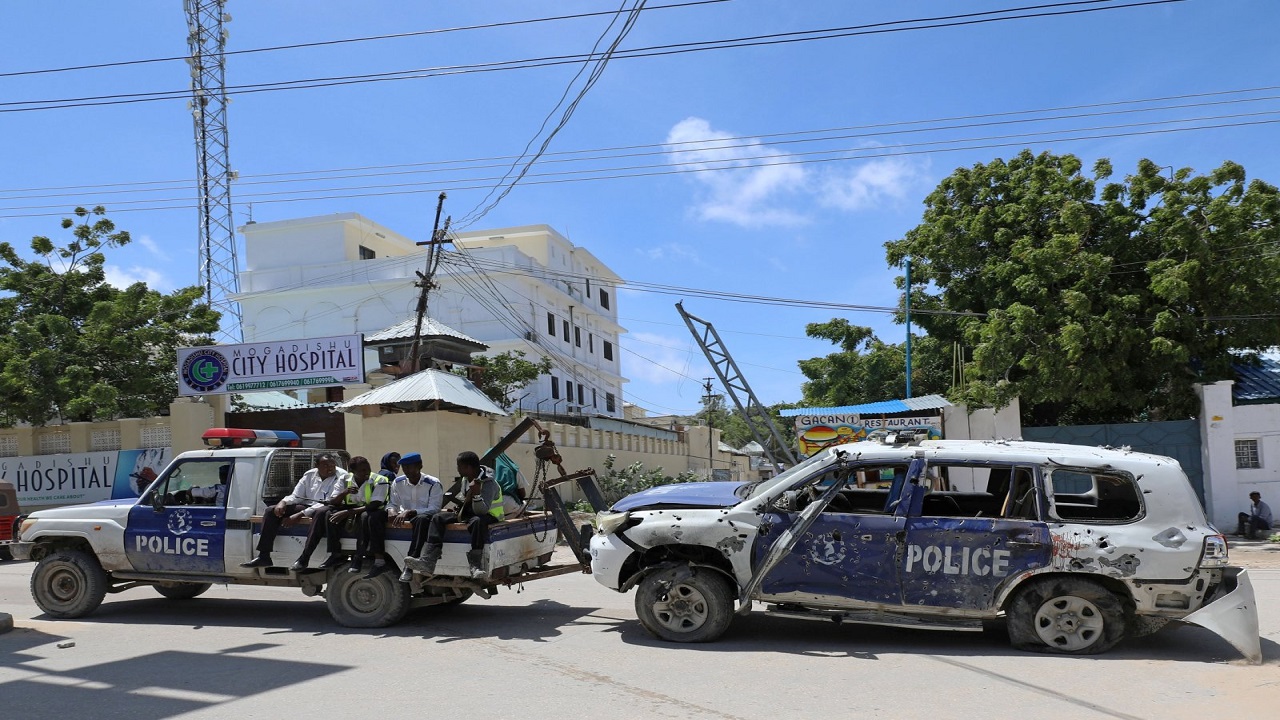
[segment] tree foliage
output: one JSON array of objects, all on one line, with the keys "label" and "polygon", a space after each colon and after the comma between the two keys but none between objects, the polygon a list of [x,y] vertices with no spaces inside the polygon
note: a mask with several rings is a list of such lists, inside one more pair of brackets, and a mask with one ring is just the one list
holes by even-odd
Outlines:
[{"label": "tree foliage", "polygon": [[200,287],[185,288],[166,295],[150,289],[141,281],[121,290],[105,282],[105,251],[129,244],[129,233],[117,230],[100,206],[91,210],[76,208],[76,219],[63,219],[62,228],[72,233],[64,246],[45,236],[33,237],[30,246],[37,259],[25,259],[7,242],[0,243],[0,371],[0,423],[7,426],[21,421],[40,426],[51,421],[87,421],[155,415],[167,409],[176,392],[176,348],[181,345],[208,344],[220,317],[203,303]]},{"label": "tree foliage", "polygon": [[541,375],[550,372],[552,365],[550,358],[544,356],[536,363],[524,359],[525,355],[523,351],[516,350],[504,352],[493,356],[473,356],[473,362],[483,369],[478,386],[482,392],[505,410],[509,409],[515,401],[511,396]]},{"label": "tree foliage", "polygon": [[919,315],[919,321],[932,337],[969,346],[973,357],[966,367],[967,384],[955,394],[970,405],[1002,406],[1019,396],[1025,423],[1106,422],[1187,417],[1197,411],[1193,384],[1230,378],[1234,352],[1254,353],[1280,342],[1280,195],[1274,185],[1247,179],[1244,167],[1230,161],[1204,176],[1185,168],[1174,171],[1144,159],[1124,181],[1111,181],[1111,162],[1101,159],[1088,176],[1075,156],[1023,152],[1013,158],[955,170],[927,199],[923,222],[900,240],[886,243],[888,262],[899,267],[909,256],[921,285],[914,288],[911,305],[916,308],[974,313],[978,315]]},{"label": "tree foliage", "polygon": [[[802,385],[803,405],[809,407],[844,406],[905,397],[906,373],[906,357],[905,342],[900,344],[885,343],[875,336],[871,328],[853,325],[844,319],[837,318],[824,323],[815,323],[805,326],[808,337],[830,340],[840,351],[825,356],[799,361],[799,368],[808,380]],[[946,392],[950,383],[952,362],[951,345],[932,337],[912,334],[912,396]]]},{"label": "tree foliage", "polygon": [[705,479],[690,471],[685,471],[673,476],[666,475],[661,467],[648,470],[639,462],[620,468],[616,468],[616,455],[609,454],[604,463],[605,472],[596,478],[607,505],[611,506],[619,500],[633,493],[653,487],[664,485],[701,481]]},{"label": "tree foliage", "polygon": [[[741,411],[736,408],[730,409],[725,394],[713,394],[702,399],[703,408],[691,421],[703,423],[721,431],[721,441],[732,447],[740,449],[754,440],[751,430]],[[780,416],[780,410],[790,406],[783,404],[766,407],[770,419],[778,429],[784,442],[794,446],[795,442],[793,422]],[[762,426],[758,428],[767,442],[770,438],[768,429]]]}]

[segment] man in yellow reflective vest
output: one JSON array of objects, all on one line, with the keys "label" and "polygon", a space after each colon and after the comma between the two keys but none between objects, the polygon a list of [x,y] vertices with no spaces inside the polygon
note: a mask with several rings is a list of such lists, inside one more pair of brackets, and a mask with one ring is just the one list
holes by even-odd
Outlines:
[{"label": "man in yellow reflective vest", "polygon": [[435,566],[442,553],[446,525],[461,519],[466,521],[471,540],[471,550],[466,553],[471,578],[481,579],[487,576],[483,562],[484,547],[489,541],[489,526],[504,519],[502,489],[489,469],[482,466],[478,457],[474,452],[467,451],[457,455],[457,473],[467,482],[459,512],[439,512],[432,518],[422,558],[406,558],[406,566],[429,577],[435,573]]},{"label": "man in yellow reflective vest", "polygon": [[364,578],[371,579],[389,569],[385,547],[386,526],[388,515],[386,505],[389,495],[390,481],[382,474],[372,474],[370,461],[357,455],[349,464],[351,475],[349,486],[355,490],[350,497],[354,507],[331,514],[331,523],[340,524],[352,518],[356,520],[356,552],[347,572],[358,573],[363,569],[363,563],[366,558],[372,558],[374,564]]}]

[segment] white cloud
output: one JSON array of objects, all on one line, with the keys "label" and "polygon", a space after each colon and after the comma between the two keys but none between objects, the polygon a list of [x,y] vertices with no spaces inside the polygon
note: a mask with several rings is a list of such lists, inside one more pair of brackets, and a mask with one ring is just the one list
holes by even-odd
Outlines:
[{"label": "white cloud", "polygon": [[647,248],[642,248],[637,250],[640,254],[650,260],[657,261],[671,261],[695,265],[705,265],[700,256],[692,246],[675,243],[668,243],[663,245]]},{"label": "white cloud", "polygon": [[822,180],[819,201],[824,206],[849,211],[858,211],[875,208],[890,203],[899,203],[905,200],[924,178],[925,172],[923,164],[906,158],[891,157],[859,163],[849,171],[834,171],[826,175]]},{"label": "white cloud", "polygon": [[154,256],[158,259],[165,260],[169,259],[169,255],[161,249],[157,243],[148,235],[142,235],[137,238],[137,242],[148,250]]},{"label": "white cloud", "polygon": [[703,188],[695,212],[700,219],[723,221],[745,227],[800,225],[808,221],[804,215],[785,206],[786,201],[803,191],[808,179],[807,170],[797,165],[775,164],[790,158],[788,154],[768,149],[759,142],[728,141],[733,135],[712,129],[709,122],[692,116],[676,124],[667,136],[669,158],[674,162],[694,164],[685,166],[693,170],[729,167],[745,168],[737,170],[696,172],[689,176]]},{"label": "white cloud", "polygon": [[696,378],[710,375],[710,368],[702,358],[700,351],[693,347],[690,340],[674,338],[657,334],[629,332],[624,341],[629,351],[623,353],[624,373],[629,379],[662,385],[677,384],[688,380],[687,376]]},{"label": "white cloud", "polygon": [[174,285],[165,275],[153,269],[140,266],[133,266],[127,269],[113,265],[105,265],[104,270],[106,282],[118,288],[125,288],[137,282],[144,282],[150,289],[164,291],[173,289]]}]

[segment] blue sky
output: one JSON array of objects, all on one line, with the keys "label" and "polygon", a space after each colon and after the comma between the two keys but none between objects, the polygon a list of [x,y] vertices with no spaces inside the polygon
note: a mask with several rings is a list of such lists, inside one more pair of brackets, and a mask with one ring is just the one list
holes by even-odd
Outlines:
[{"label": "blue sky", "polygon": [[[1118,174],[1130,172],[1140,158],[1206,172],[1226,160],[1240,161],[1253,176],[1280,183],[1277,127],[1280,65],[1280,5],[1268,0],[1193,0],[1081,14],[613,61],[550,147],[551,153],[646,145],[651,155],[597,161],[598,168],[683,162],[688,170],[719,161],[739,169],[519,186],[472,229],[541,223],[552,225],[631,281],[857,305],[894,306],[898,297],[882,246],[918,224],[927,192],[955,168],[1014,154],[1021,147],[1112,159]],[[414,238],[427,235],[440,189],[491,186],[494,169],[451,166],[432,174],[384,174],[307,183],[258,183],[264,174],[466,160],[519,154],[564,91],[579,66],[558,66],[234,96],[229,111],[231,161],[242,178],[233,191],[240,225],[251,199],[256,221],[355,211]],[[189,204],[193,184],[119,185],[194,178],[192,122],[184,99],[0,114],[0,239],[25,248],[32,234],[58,235],[57,219],[76,205],[103,204],[136,243],[109,256],[112,279],[168,289],[196,282],[196,212],[155,206]],[[576,54],[588,51],[610,19],[598,17],[233,56],[228,61],[228,85]],[[186,20],[179,0],[111,3],[8,1],[0,5],[0,73],[186,54]],[[232,2],[229,51],[618,9],[620,2]],[[1017,7],[1018,2],[733,1],[644,12],[621,49],[839,27]],[[829,353],[830,344],[805,338],[803,326],[841,316],[899,342],[905,330],[884,314],[775,306],[688,297],[685,309],[714,324],[763,403],[800,399],[798,360]],[[697,410],[702,378],[712,375],[672,306],[681,297],[634,290],[619,292],[626,397],[656,414]],[[188,66],[180,61],[52,74],[0,76],[0,103],[188,88]],[[1045,114],[993,117],[1007,124],[948,129],[917,121],[1250,89],[1254,92],[1050,113],[1094,116],[1009,124]],[[746,139],[731,150],[700,150],[690,142],[870,125],[874,128],[786,137],[820,142],[778,144]],[[458,219],[480,203],[484,189],[451,189],[447,210]],[[327,198],[273,203],[302,188],[331,188]],[[1100,111],[1147,109],[1177,104],[1199,106],[1105,116]],[[1211,123],[1232,126],[1188,132],[1149,132]],[[564,162],[536,166],[534,174],[577,168]],[[1068,142],[1064,137],[1145,133]],[[31,190],[98,185],[83,190]]]}]

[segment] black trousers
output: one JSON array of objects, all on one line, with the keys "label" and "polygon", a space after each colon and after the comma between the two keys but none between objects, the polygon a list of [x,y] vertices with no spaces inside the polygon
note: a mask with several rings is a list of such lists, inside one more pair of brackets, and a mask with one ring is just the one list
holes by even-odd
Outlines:
[{"label": "black trousers", "polygon": [[[468,506],[461,514],[461,518],[466,520],[468,530],[471,536],[471,546],[473,550],[482,549],[489,540],[489,526],[499,521],[491,515],[474,515]],[[459,514],[452,512],[439,512],[432,517],[427,542],[431,545],[443,545],[446,526],[459,520]]]},{"label": "black trousers", "polygon": [[1271,526],[1264,520],[1260,517],[1242,512],[1238,514],[1238,527],[1237,534],[1252,539],[1256,537],[1260,531],[1270,530]]},{"label": "black trousers", "polygon": [[358,518],[356,553],[357,557],[379,556],[385,553],[385,540],[388,511],[384,508],[370,510],[366,509]]},{"label": "black trousers", "polygon": [[411,543],[408,552],[408,557],[418,557],[424,545],[427,541],[431,522],[436,513],[432,513],[420,514],[416,515],[409,521],[412,529]]},{"label": "black trousers", "polygon": [[280,527],[285,518],[303,509],[308,506],[301,504],[286,505],[282,516],[277,516],[274,511],[274,506],[268,507],[263,518],[263,526],[257,548],[258,554],[270,554]]},{"label": "black trousers", "polygon": [[321,539],[326,539],[326,548],[331,555],[341,551],[341,539],[342,525],[330,523],[329,519],[335,508],[326,507],[316,512],[312,519],[312,524],[309,531],[302,557],[309,558],[318,546]]}]

